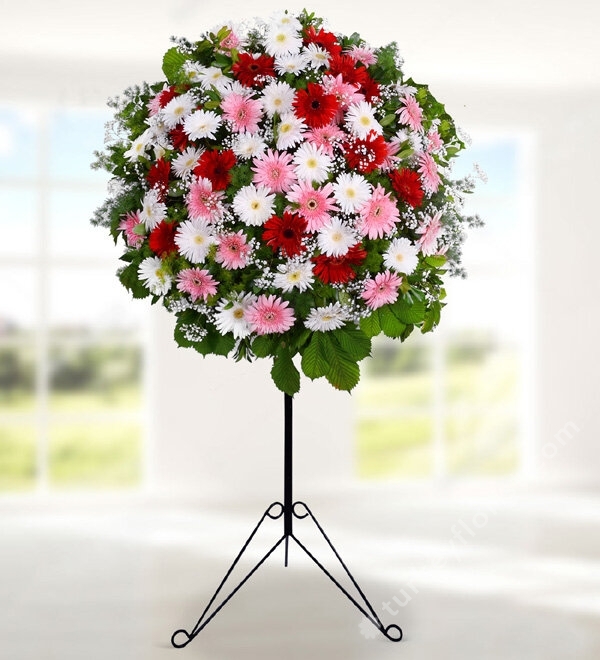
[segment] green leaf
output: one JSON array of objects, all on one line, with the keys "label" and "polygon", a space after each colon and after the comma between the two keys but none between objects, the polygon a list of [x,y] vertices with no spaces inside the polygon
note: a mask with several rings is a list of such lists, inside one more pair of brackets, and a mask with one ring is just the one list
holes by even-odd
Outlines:
[{"label": "green leaf", "polygon": [[360,322],[360,326],[362,331],[369,337],[374,337],[380,334],[382,330],[379,318],[379,314],[378,310],[374,310],[370,316],[362,318]]},{"label": "green leaf", "polygon": [[392,311],[389,305],[379,308],[379,319],[382,330],[387,337],[394,338],[400,338],[406,327],[404,323],[400,321],[398,317]]},{"label": "green leaf", "polygon": [[174,83],[178,82],[179,74],[183,65],[188,58],[180,52],[177,47],[172,47],[164,54],[162,69],[167,79],[170,83]]},{"label": "green leaf", "polygon": [[315,332],[312,336],[311,340],[307,347],[303,350],[301,365],[303,371],[308,378],[314,379],[322,377],[326,375],[328,369],[328,365],[323,346],[324,336],[322,332]]},{"label": "green leaf", "polygon": [[402,297],[397,300],[391,307],[391,309],[395,316],[401,321],[406,324],[414,324],[421,323],[425,317],[425,303],[421,300],[416,300],[411,303]]},{"label": "green leaf", "polygon": [[348,356],[348,357],[357,362],[367,357],[371,354],[371,338],[361,330],[352,325],[345,325],[345,326],[332,332],[331,334]]},{"label": "green leaf", "polygon": [[264,358],[274,354],[276,350],[278,343],[277,339],[272,336],[266,335],[259,335],[254,340],[252,344],[252,350],[257,357]]},{"label": "green leaf", "polygon": [[446,264],[447,258],[443,255],[432,255],[425,258],[425,263],[435,268],[438,268]]},{"label": "green leaf", "polygon": [[324,344],[324,354],[328,364],[328,369],[325,376],[329,383],[339,390],[350,391],[357,385],[360,379],[360,370],[357,363],[348,359],[347,355],[333,340],[329,339]]},{"label": "green leaf", "polygon": [[379,122],[381,126],[385,127],[390,125],[394,122],[396,118],[396,114],[388,114]]},{"label": "green leaf", "polygon": [[136,260],[118,272],[118,276],[121,282],[132,294],[135,299],[142,299],[147,297],[150,295],[150,291],[140,282],[138,275],[139,261]]},{"label": "green leaf", "polygon": [[293,362],[291,355],[287,349],[282,349],[274,359],[273,366],[271,370],[271,375],[274,382],[278,389],[291,396],[292,396],[300,390],[300,374]]}]

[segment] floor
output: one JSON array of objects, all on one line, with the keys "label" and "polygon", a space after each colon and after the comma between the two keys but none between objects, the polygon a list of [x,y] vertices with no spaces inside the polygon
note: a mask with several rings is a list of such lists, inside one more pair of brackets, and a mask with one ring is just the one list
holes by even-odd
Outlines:
[{"label": "floor", "polygon": [[[399,624],[405,632],[402,643],[388,642],[294,544],[290,548],[290,565],[284,569],[281,546],[190,645],[180,651],[172,648],[169,640],[174,629],[192,627],[259,516],[249,509],[128,501],[0,503],[0,660],[156,660],[179,657],[212,660],[320,660],[399,659],[555,660],[600,658],[600,499],[531,497],[461,499],[444,497],[366,499],[357,495],[341,505],[328,501],[319,502],[318,517],[385,624]],[[281,520],[267,520],[239,565],[247,571],[282,534]],[[296,536],[343,580],[317,529],[306,520],[294,522]]]}]

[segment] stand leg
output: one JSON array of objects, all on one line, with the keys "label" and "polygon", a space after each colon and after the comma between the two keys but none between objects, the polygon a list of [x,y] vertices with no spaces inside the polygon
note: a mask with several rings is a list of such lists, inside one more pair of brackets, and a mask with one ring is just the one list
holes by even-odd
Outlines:
[{"label": "stand leg", "polygon": [[181,629],[174,632],[171,638],[172,645],[177,648],[182,648],[188,645],[207,625],[268,558],[285,539],[287,544],[287,539],[284,535],[272,546],[229,594],[213,610],[209,615],[210,609],[236,566],[266,518],[277,519],[283,515],[285,507],[279,502],[275,502],[269,506],[248,538],[225,575],[191,632]]}]

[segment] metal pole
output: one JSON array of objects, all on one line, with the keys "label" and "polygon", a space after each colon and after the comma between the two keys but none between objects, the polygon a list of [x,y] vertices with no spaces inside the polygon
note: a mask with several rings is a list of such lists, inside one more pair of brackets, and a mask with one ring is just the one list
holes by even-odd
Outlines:
[{"label": "metal pole", "polygon": [[283,508],[284,522],[285,550],[285,564],[287,567],[288,553],[288,541],[293,532],[293,429],[293,397],[284,393],[284,504]]}]

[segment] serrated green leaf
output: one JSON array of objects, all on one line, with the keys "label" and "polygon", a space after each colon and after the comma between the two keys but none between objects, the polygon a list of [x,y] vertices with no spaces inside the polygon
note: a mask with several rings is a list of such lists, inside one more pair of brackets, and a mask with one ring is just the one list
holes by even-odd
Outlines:
[{"label": "serrated green leaf", "polygon": [[312,336],[311,340],[302,353],[301,367],[306,376],[312,379],[320,378],[326,375],[328,368],[328,364],[323,347],[323,341],[324,337],[323,333],[315,332]]},{"label": "serrated green leaf", "polygon": [[121,282],[131,293],[135,299],[142,299],[150,296],[150,292],[139,280],[138,274],[139,262],[140,261],[136,260],[118,272],[118,277]]},{"label": "serrated green leaf", "polygon": [[374,337],[380,334],[382,330],[379,319],[379,311],[375,309],[370,316],[362,318],[360,322],[360,326],[362,331],[369,337]]},{"label": "serrated green leaf", "polygon": [[254,340],[252,344],[252,350],[257,357],[264,358],[274,354],[278,343],[272,336],[264,335],[259,335]]},{"label": "serrated green leaf", "polygon": [[447,260],[444,255],[433,255],[425,257],[425,262],[430,266],[435,268],[439,268],[446,264]]},{"label": "serrated green leaf", "polygon": [[360,370],[357,363],[348,359],[347,355],[332,339],[324,343],[324,352],[328,365],[328,369],[325,376],[329,383],[339,390],[350,391],[357,385],[360,379]]},{"label": "serrated green leaf", "polygon": [[421,300],[413,300],[412,302],[408,302],[405,298],[401,297],[390,307],[394,315],[402,322],[406,324],[417,324],[422,322],[425,317],[425,303]]},{"label": "serrated green leaf", "polygon": [[273,366],[271,370],[271,375],[274,382],[278,389],[291,396],[292,396],[300,390],[300,374],[294,364],[291,356],[288,350],[284,348],[274,359]]},{"label": "serrated green leaf", "polygon": [[348,356],[348,357],[357,362],[367,357],[371,354],[371,338],[360,329],[352,325],[347,325],[334,331],[331,334],[334,339]]},{"label": "serrated green leaf", "polygon": [[385,127],[390,125],[394,122],[396,118],[396,114],[387,114],[387,115],[383,117],[383,119],[379,122],[381,126]]},{"label": "serrated green leaf", "polygon": [[182,67],[188,58],[179,51],[177,47],[172,47],[164,54],[162,69],[168,81],[172,84],[178,82],[178,77]]},{"label": "serrated green leaf", "polygon": [[383,333],[388,337],[393,338],[400,338],[406,327],[404,323],[400,321],[398,317],[391,311],[390,307],[386,305],[379,309],[379,319]]}]

